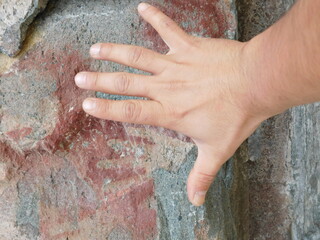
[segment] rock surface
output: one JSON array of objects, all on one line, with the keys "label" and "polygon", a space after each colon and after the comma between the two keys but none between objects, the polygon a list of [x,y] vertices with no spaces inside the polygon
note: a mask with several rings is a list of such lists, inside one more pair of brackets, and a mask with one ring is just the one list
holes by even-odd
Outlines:
[{"label": "rock surface", "polygon": [[[110,71],[136,71],[113,63],[91,60],[88,55],[89,46],[97,42],[114,42],[141,45],[164,53],[168,49],[152,28],[139,18],[136,10],[139,0],[105,1],[61,0],[49,2],[45,12],[33,23],[31,32],[21,54],[15,60],[1,55],[0,90],[1,115],[0,130],[0,239],[6,240],[39,239],[138,239],[231,239],[242,235],[239,219],[246,215],[243,207],[234,201],[243,187],[237,183],[243,180],[235,161],[230,161],[221,172],[210,192],[206,206],[199,208],[193,207],[187,200],[185,185],[187,175],[196,157],[196,148],[188,138],[165,129],[99,120],[84,114],[81,108],[81,101],[86,97],[95,95],[117,99],[122,97],[84,91],[77,88],[73,79],[76,73],[83,70]],[[212,1],[156,0],[152,1],[179,23],[191,34],[215,37],[236,38],[235,2],[222,0]],[[241,152],[234,158],[240,158]]]},{"label": "rock surface", "polygon": [[[250,239],[264,240],[269,239],[308,239],[313,240],[320,239],[320,167],[319,163],[320,157],[320,104],[317,103],[294,108],[263,123],[262,125],[248,141],[248,160],[245,165],[248,172],[249,214]],[[239,30],[241,40],[246,41],[261,32],[280,18],[293,4],[293,0],[270,1],[258,0],[242,0],[238,1]]]},{"label": "rock surface", "polygon": [[18,54],[20,50],[22,42],[24,41],[28,27],[35,17],[42,11],[43,11],[48,1],[49,0],[1,0],[0,3],[0,52],[4,53],[10,56],[14,56]]},{"label": "rock surface", "polygon": [[[164,53],[168,49],[153,29],[139,18],[136,10],[139,0],[94,0],[60,0],[50,2],[41,17],[36,19],[20,54],[15,59],[0,54],[0,240],[62,239],[127,240],[159,239],[163,240],[206,239],[278,239],[320,239],[320,167],[318,163],[320,154],[320,103],[295,108],[265,122],[224,166],[210,190],[205,206],[198,208],[191,206],[187,200],[185,182],[198,152],[189,138],[165,129],[100,120],[85,115],[81,109],[82,98],[95,95],[119,100],[124,97],[80,90],[74,84],[73,79],[76,73],[83,70],[102,71],[137,71],[114,63],[91,60],[88,55],[89,46],[97,42],[112,42],[141,45]],[[291,5],[294,1],[230,0],[153,0],[152,3],[160,7],[191,34],[212,37],[235,38],[237,34],[235,2],[238,6],[240,40],[248,40],[276,21]],[[19,5],[21,20],[26,16],[22,9],[32,11],[41,5],[41,1],[3,1],[7,13],[13,13]],[[0,15],[0,25],[3,26],[4,15]],[[12,41],[8,46],[14,49],[16,41]]]}]

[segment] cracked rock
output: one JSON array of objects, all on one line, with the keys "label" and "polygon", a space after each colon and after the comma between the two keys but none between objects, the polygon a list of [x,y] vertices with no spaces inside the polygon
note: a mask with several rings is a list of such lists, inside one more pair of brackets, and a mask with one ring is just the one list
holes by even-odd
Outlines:
[{"label": "cracked rock", "polygon": [[48,0],[1,0],[0,3],[0,52],[12,57],[18,54],[21,48],[22,42],[24,41],[28,27],[39,13],[44,10],[47,4]]}]

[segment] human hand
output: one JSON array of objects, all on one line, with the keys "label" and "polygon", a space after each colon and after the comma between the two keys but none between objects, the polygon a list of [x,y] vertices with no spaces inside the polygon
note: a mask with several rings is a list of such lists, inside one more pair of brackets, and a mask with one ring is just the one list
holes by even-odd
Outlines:
[{"label": "human hand", "polygon": [[141,47],[122,45],[110,43],[100,43],[92,46],[90,52],[92,57],[98,59],[112,61],[139,69],[154,74],[150,76],[127,73],[106,73],[80,72],[75,78],[76,83],[80,88],[122,95],[146,97],[150,100],[131,100],[115,101],[103,99],[86,99],[83,103],[84,110],[89,114],[99,118],[117,121],[160,126],[180,132],[192,138],[198,148],[198,157],[193,169],[189,175],[187,187],[189,200],[196,206],[202,205],[205,200],[205,195],[220,168],[234,153],[239,146],[258,126],[262,121],[268,117],[262,114],[263,110],[254,97],[254,85],[246,76],[246,69],[242,64],[245,60],[245,49],[246,43],[228,40],[199,38],[188,35],[172,20],[155,7],[145,4],[140,4],[138,9],[142,17],[155,28],[170,49],[167,54],[163,55]]}]

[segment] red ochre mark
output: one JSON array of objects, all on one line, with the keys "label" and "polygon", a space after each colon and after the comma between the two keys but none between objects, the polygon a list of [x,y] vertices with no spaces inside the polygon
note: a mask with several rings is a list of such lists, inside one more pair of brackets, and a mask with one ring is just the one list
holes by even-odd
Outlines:
[{"label": "red ochre mark", "polygon": [[68,149],[73,137],[82,128],[85,115],[81,107],[81,103],[84,98],[89,95],[89,91],[83,91],[76,86],[74,82],[74,76],[81,71],[88,71],[90,63],[89,59],[85,59],[78,51],[69,46],[59,46],[42,48],[38,46],[26,54],[23,59],[19,61],[17,68],[20,71],[31,69],[36,69],[39,75],[37,76],[41,81],[41,77],[53,78],[56,82],[56,90],[54,94],[58,99],[60,104],[57,123],[52,133],[43,140],[40,145],[44,150],[54,151],[58,149]]},{"label": "red ochre mark", "polygon": [[[96,215],[101,216],[100,223],[111,229],[117,224],[124,226],[129,229],[135,239],[149,239],[156,235],[156,210],[149,207],[149,200],[154,196],[154,187],[153,180],[148,176],[144,166],[135,166],[132,159],[128,156],[127,160],[121,160],[121,151],[119,152],[107,143],[116,139],[120,147],[125,146],[130,139],[137,142],[141,145],[145,144],[155,145],[147,138],[128,136],[125,129],[121,123],[101,120],[89,117],[86,120],[83,127],[74,140],[74,146],[69,151],[67,158],[76,167],[79,174],[95,191],[100,202],[99,207],[96,211]],[[116,162],[112,167],[98,167],[98,163],[104,160]]]},{"label": "red ochre mark", "polygon": [[[19,189],[22,191],[26,191],[31,194],[34,192],[38,192],[40,197],[39,212],[40,220],[39,224],[41,239],[61,239],[56,236],[52,237],[59,228],[64,229],[65,226],[76,224],[95,215],[99,204],[95,196],[91,194],[91,190],[83,180],[79,178],[74,171],[75,169],[62,157],[49,153],[39,154],[38,152],[34,152],[26,157],[24,161],[32,160],[28,162],[28,170],[24,172],[20,181],[29,189]],[[65,231],[61,235],[70,236],[72,232]],[[70,192],[70,188],[67,186],[74,186],[73,191]],[[82,229],[75,229],[75,233],[81,231]],[[61,170],[66,173],[57,175]],[[67,185],[66,189],[61,183]],[[2,150],[1,145],[0,146],[0,150]]]},{"label": "red ochre mark", "polygon": [[[205,37],[220,38],[225,36],[225,31],[230,27],[228,21],[230,16],[225,11],[222,6],[225,2],[217,0],[188,0],[190,1],[182,0],[164,0],[164,5],[160,5],[156,3],[151,3],[155,6],[159,7],[162,11],[176,22],[187,32],[191,34],[197,34]],[[167,51],[168,49],[164,42],[160,38],[155,30],[148,24],[143,21],[142,26],[144,30],[143,34],[149,41],[153,42],[153,49],[163,53]]]},{"label": "red ochre mark", "polygon": [[[131,161],[125,161],[110,167],[98,167],[98,163],[104,160],[113,161],[117,161],[120,159],[125,147],[133,149],[133,146],[126,146],[126,142],[131,141],[135,141],[135,144],[142,145],[154,145],[155,143],[146,138],[140,137],[128,136],[122,124],[116,122],[100,120],[89,116],[84,122],[83,126],[74,142],[74,146],[69,152],[70,159],[84,178],[94,185],[94,187],[98,192],[104,184],[105,179],[108,179],[112,181],[125,181],[132,178],[138,178],[147,174],[143,166],[139,166],[133,167],[132,162],[134,159],[134,151],[126,157]],[[116,139],[117,143],[119,146],[119,150],[112,148],[108,142],[108,141]]]},{"label": "red ochre mark", "polygon": [[[75,167],[80,178],[85,180],[90,187],[96,194],[97,200],[96,205],[83,199],[81,201],[81,212],[78,221],[88,218],[93,215],[99,216],[103,219],[111,219],[111,221],[104,223],[112,229],[114,222],[118,222],[130,229],[135,239],[151,239],[156,233],[156,211],[150,208],[149,200],[154,196],[153,181],[147,174],[146,169],[142,166],[136,166],[130,161],[121,162],[115,167],[98,168],[97,163],[101,160],[105,159],[116,161],[120,159],[121,152],[117,151],[107,144],[109,140],[126,141],[132,141],[139,144],[153,145],[154,143],[146,138],[127,135],[122,123],[101,120],[91,117],[86,117],[81,108],[82,99],[89,95],[75,86],[73,78],[77,72],[89,70],[89,63],[76,51],[69,47],[63,48],[55,46],[53,49],[47,48],[43,50],[39,47],[29,52],[17,65],[17,71],[23,71],[31,69],[38,70],[39,76],[50,77],[55,80],[57,88],[54,94],[60,102],[59,119],[52,134],[43,140],[39,150],[53,151],[58,150],[68,152],[64,159],[69,162]],[[26,153],[24,164],[19,161],[25,172],[32,168],[41,171],[37,173],[38,180],[48,172],[41,173],[42,169],[49,169],[58,162],[55,155],[41,151],[33,151]],[[41,232],[61,224],[70,222],[70,216],[61,214],[61,218],[54,219],[56,213],[66,212],[62,205],[53,212],[49,211],[47,218],[51,216],[54,220],[50,221],[42,216],[40,220]],[[113,187],[112,191],[105,187],[105,179],[111,179]],[[46,168],[35,165],[38,161],[46,161]],[[106,197],[111,201],[104,202]],[[49,232],[42,234],[50,236]],[[91,207],[101,205],[95,209]],[[39,160],[34,157],[39,155]],[[80,231],[76,229],[75,234]],[[33,159],[31,164],[29,159]]]},{"label": "red ochre mark", "polygon": [[32,132],[32,128],[28,128],[27,127],[20,129],[11,131],[6,133],[7,136],[16,141],[18,141],[27,136]]},{"label": "red ochre mark", "polygon": [[7,179],[11,179],[14,177],[19,175],[19,174],[24,170],[20,167],[27,162],[22,154],[17,152],[12,148],[8,145],[2,142],[0,142],[0,158],[1,162],[3,162],[7,163],[8,169],[7,175]]},{"label": "red ochre mark", "polygon": [[133,235],[133,239],[151,239],[151,237],[155,237],[157,231],[156,226],[156,211],[149,208],[147,199],[148,199],[154,195],[154,187],[153,180],[148,180],[139,185],[132,186],[127,193],[120,198],[115,199],[111,199],[107,208],[109,214],[104,217],[104,222],[107,223],[110,218],[109,215],[114,217],[116,222],[123,226],[125,226],[130,230]]}]

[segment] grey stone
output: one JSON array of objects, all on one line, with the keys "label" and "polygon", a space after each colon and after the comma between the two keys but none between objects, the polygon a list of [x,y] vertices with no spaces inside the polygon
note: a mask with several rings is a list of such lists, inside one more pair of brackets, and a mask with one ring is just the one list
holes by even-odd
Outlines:
[{"label": "grey stone", "polygon": [[287,12],[295,1],[296,0],[273,0],[269,1],[257,0],[237,0],[238,18],[238,28],[239,32],[240,40],[245,41],[250,39],[263,31],[274,23],[286,12]]},{"label": "grey stone", "polygon": [[160,233],[159,237],[161,240],[174,239],[247,239],[248,235],[248,231],[247,198],[246,189],[247,185],[242,166],[240,162],[245,156],[241,156],[243,148],[240,148],[233,158],[226,163],[220,171],[209,191],[208,191],[206,203],[201,207],[195,207],[191,205],[187,199],[186,190],[186,184],[187,177],[194,163],[197,153],[195,146],[189,153],[186,158],[186,162],[182,165],[178,171],[168,171],[161,169],[156,170],[153,174],[155,179],[156,193],[160,226],[159,229]]},{"label": "grey stone", "polygon": [[12,57],[18,54],[21,48],[21,43],[25,40],[26,34],[28,27],[39,13],[44,10],[48,0],[1,0],[0,3],[0,52],[4,53]]},{"label": "grey stone", "polygon": [[295,108],[291,111],[292,119],[290,126],[288,157],[290,157],[289,168],[290,177],[288,179],[288,194],[291,200],[292,224],[290,231],[292,239],[308,239],[313,240],[320,239],[320,221],[319,217],[320,209],[320,167],[319,163],[320,155],[320,103],[317,103]]},{"label": "grey stone", "polygon": [[[71,161],[73,154],[68,151],[83,138],[70,135],[68,128],[77,133],[83,126],[78,123],[86,119],[75,117],[68,112],[80,112],[81,95],[74,86],[63,84],[72,82],[76,72],[86,69],[101,71],[136,71],[118,64],[89,60],[87,68],[85,63],[88,59],[88,49],[92,44],[100,41],[139,45],[158,50],[161,44],[154,35],[147,39],[144,25],[136,12],[137,0],[106,1],[102,0],[61,0],[50,2],[46,12],[34,24],[34,30],[30,35],[41,33],[41,38],[34,38],[27,51],[4,75],[0,75],[0,109],[1,121],[0,125],[1,139],[7,146],[1,150],[1,159],[17,166],[10,172],[15,178],[9,178],[1,185],[0,204],[0,238],[11,240],[46,238],[62,236],[69,239],[136,239],[142,231],[148,233],[151,239],[177,240],[182,239],[278,239],[320,239],[320,203],[319,154],[320,104],[297,107],[265,122],[246,143],[242,145],[233,158],[225,164],[208,193],[206,205],[199,208],[192,207],[187,199],[185,182],[197,155],[195,147],[187,154],[177,148],[184,149],[182,141],[178,147],[171,142],[155,140],[157,144],[173,144],[165,148],[169,153],[158,152],[158,159],[142,159],[138,166],[152,164],[152,175],[138,177],[152,177],[154,181],[154,196],[129,194],[126,198],[117,198],[118,202],[128,200],[121,208],[136,209],[121,220],[122,209],[113,212],[114,208],[99,209],[107,199],[97,193],[100,189],[99,185],[86,176],[88,168],[82,151],[77,152],[75,161]],[[27,26],[45,5],[46,1],[16,1],[2,0],[0,7],[0,42],[1,50],[10,55],[16,54],[23,39]],[[240,40],[247,41],[273,23],[289,9],[293,1],[238,0]],[[135,229],[130,220],[137,213],[150,213],[150,208],[157,211],[157,228],[153,236],[152,229]],[[55,133],[54,129],[59,132],[55,135],[67,137],[64,141],[71,142],[70,148],[60,148],[59,158],[42,145],[34,151],[34,146]],[[118,182],[104,179],[107,184],[103,185],[104,190],[114,189],[119,196],[139,184],[139,179],[122,180]],[[220,1],[220,9],[226,10],[225,16],[235,14],[234,1]],[[135,142],[128,148],[125,141],[120,141],[121,149],[139,152]],[[8,150],[10,146],[23,152],[22,160]],[[234,38],[236,34],[235,28],[229,28],[224,37]],[[92,160],[102,157],[105,144],[103,140],[98,147],[102,149],[98,156],[92,155]],[[104,97],[117,100],[126,98],[97,93],[97,97]],[[170,9],[172,1],[153,1]],[[148,147],[144,148],[135,158],[136,164]],[[167,160],[172,167],[162,167],[162,159]],[[40,232],[45,224],[50,227],[51,232]],[[101,131],[90,127],[88,135]],[[184,21],[183,26],[191,26],[195,24]],[[30,134],[16,130],[31,129]],[[180,153],[182,161],[173,162]],[[117,160],[117,166],[121,166],[122,157]],[[91,144],[86,140],[82,145],[86,147]],[[52,138],[50,144],[60,143]],[[58,218],[62,223],[49,220]],[[67,217],[59,219],[63,212]],[[97,176],[103,172],[96,169]],[[72,129],[77,123],[80,128]],[[118,152],[113,152],[112,157],[116,156]],[[113,137],[106,134],[103,138]],[[80,220],[80,211],[84,219]],[[232,16],[228,21],[235,21]],[[144,126],[145,131],[151,128]],[[144,211],[136,210],[145,207]]]},{"label": "grey stone", "polygon": [[161,169],[155,171],[154,175],[156,190],[157,201],[160,214],[160,220],[161,224],[160,228],[160,239],[195,239],[195,234],[194,229],[199,221],[204,219],[205,210],[204,207],[198,208],[191,205],[188,201],[185,189],[186,189],[186,182],[188,173],[191,169],[197,154],[196,153],[194,148],[189,154],[186,161],[177,172],[171,172]]},{"label": "grey stone", "polygon": [[107,240],[132,240],[132,237],[129,231],[127,231],[122,227],[118,226],[114,228],[111,232],[107,238]]},{"label": "grey stone", "polygon": [[18,192],[20,201],[19,200],[16,218],[16,223],[19,227],[22,235],[26,235],[29,239],[32,239],[39,236],[39,195],[28,182],[21,182],[17,184],[18,188]]}]

